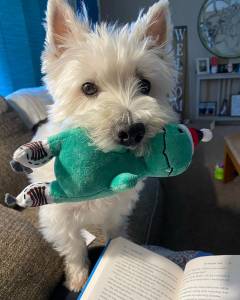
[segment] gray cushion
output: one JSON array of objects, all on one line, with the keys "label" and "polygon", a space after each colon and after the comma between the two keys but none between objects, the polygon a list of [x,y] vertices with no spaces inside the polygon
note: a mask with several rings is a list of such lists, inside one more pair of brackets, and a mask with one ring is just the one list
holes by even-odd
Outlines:
[{"label": "gray cushion", "polygon": [[8,109],[8,110],[0,114],[0,177],[0,203],[3,203],[4,196],[6,192],[10,192],[14,195],[16,195],[21,191],[23,187],[27,185],[27,180],[25,176],[20,174],[18,175],[12,171],[9,165],[12,155],[16,148],[23,144],[27,142],[31,139],[32,135],[31,131],[27,130],[27,129],[15,111]]},{"label": "gray cushion", "polygon": [[23,218],[21,213],[9,208],[0,205],[0,290],[0,299],[9,300],[45,300],[49,299],[51,293],[63,275],[63,270],[62,261],[56,252],[52,248],[43,238],[39,232],[24,218]]}]

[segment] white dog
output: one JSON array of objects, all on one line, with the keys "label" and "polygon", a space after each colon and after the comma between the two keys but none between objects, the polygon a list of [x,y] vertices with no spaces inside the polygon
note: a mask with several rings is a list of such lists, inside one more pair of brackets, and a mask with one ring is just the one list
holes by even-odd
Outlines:
[{"label": "white dog", "polygon": [[[47,12],[47,32],[45,48],[42,59],[45,82],[54,100],[49,112],[49,122],[38,130],[34,140],[41,140],[67,127],[81,126],[87,128],[91,137],[98,147],[107,152],[120,145],[128,147],[138,155],[142,155],[146,149],[149,138],[155,135],[166,122],[177,120],[167,100],[171,93],[174,81],[173,76],[171,49],[171,34],[172,28],[167,0],[160,1],[153,5],[145,15],[141,14],[135,23],[123,27],[109,26],[103,23],[91,29],[86,15],[77,18],[69,6],[62,0],[49,0]],[[139,183],[136,188],[109,198],[71,204],[53,204],[42,206],[39,214],[41,229],[44,236],[65,259],[66,279],[66,285],[70,290],[79,291],[86,280],[88,275],[88,263],[87,250],[83,239],[80,234],[80,229],[89,224],[98,224],[102,226],[107,238],[118,235],[127,217],[131,212],[139,196],[143,183]],[[31,177],[31,182],[44,182],[54,180],[53,166],[51,162],[41,168],[35,169]]]}]

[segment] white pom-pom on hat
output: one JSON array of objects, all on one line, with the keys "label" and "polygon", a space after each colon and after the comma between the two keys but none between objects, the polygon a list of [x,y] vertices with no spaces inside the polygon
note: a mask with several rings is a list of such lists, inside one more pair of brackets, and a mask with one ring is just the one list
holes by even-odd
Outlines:
[{"label": "white pom-pom on hat", "polygon": [[207,129],[203,128],[205,129],[200,129],[201,133],[202,131],[203,136],[201,140],[203,142],[209,142],[213,137],[212,131],[209,129]]}]

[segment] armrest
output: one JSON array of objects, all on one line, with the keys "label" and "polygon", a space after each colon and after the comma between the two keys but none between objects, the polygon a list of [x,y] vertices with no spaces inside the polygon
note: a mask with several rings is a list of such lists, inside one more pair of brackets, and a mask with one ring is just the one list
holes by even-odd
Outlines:
[{"label": "armrest", "polygon": [[22,217],[20,212],[18,212],[0,205],[0,291],[0,299],[11,300],[9,299],[22,300],[22,299],[29,300],[37,299],[40,300],[47,300],[53,290],[60,280],[63,273],[62,266],[62,262],[60,258],[57,254],[51,247],[42,237],[38,230]]},{"label": "armrest", "polygon": [[44,86],[40,86],[42,87],[29,88],[17,90],[17,91],[11,94],[6,97],[8,104],[18,113],[22,120],[29,129],[31,129],[40,122],[47,119],[47,106],[52,104],[53,102],[52,98],[49,94],[47,90]]},{"label": "armrest", "polygon": [[4,196],[6,192],[16,195],[27,185],[27,178],[23,174],[16,175],[11,169],[9,163],[16,148],[25,143],[31,140],[32,135],[31,131],[27,130],[23,123],[20,119],[18,115],[15,111],[8,110],[0,115],[0,178],[0,203],[4,203]]}]

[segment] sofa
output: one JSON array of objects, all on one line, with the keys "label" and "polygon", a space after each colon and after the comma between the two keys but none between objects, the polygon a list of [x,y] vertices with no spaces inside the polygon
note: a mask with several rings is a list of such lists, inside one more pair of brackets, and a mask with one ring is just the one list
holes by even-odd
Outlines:
[{"label": "sofa", "polygon": [[[14,173],[9,166],[9,161],[14,150],[20,145],[29,141],[37,128],[44,120],[47,113],[43,111],[41,114],[31,111],[30,115],[24,111],[24,106],[21,102],[22,98],[26,100],[30,97],[29,103],[32,103],[31,108],[40,106],[33,101],[41,101],[41,109],[50,103],[49,96],[44,89],[39,93],[35,93],[30,89],[21,94],[22,97],[18,97],[18,93],[8,96],[7,100],[0,96],[0,299],[5,300],[37,300],[70,299],[67,291],[63,291],[62,283],[63,281],[63,264],[62,259],[58,254],[43,238],[38,228],[37,208],[17,209],[8,208],[4,204],[4,196],[6,192],[17,195],[27,183],[27,178],[23,175]],[[141,244],[149,243],[154,234],[160,234],[159,227],[162,212],[161,208],[163,196],[159,180],[153,178],[147,180],[146,186],[141,195],[141,199],[129,221],[128,233],[131,239]],[[95,250],[104,245],[105,242],[100,228],[94,228],[94,226],[86,229],[96,235],[97,239],[90,245],[90,252],[94,253]],[[71,299],[77,298],[75,293]],[[157,224],[154,223],[157,218]]]}]

